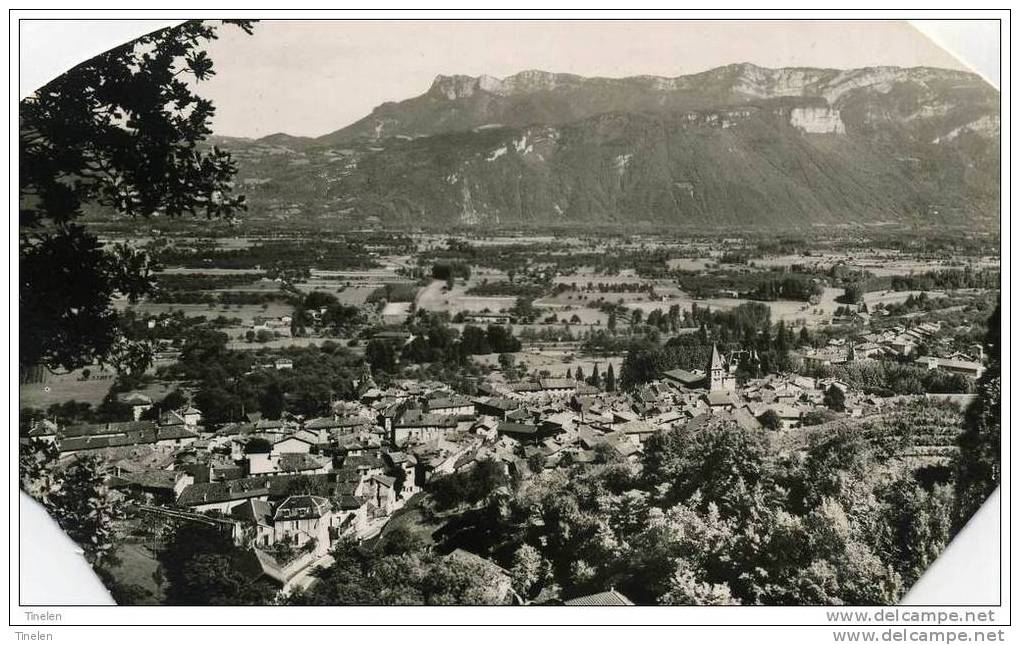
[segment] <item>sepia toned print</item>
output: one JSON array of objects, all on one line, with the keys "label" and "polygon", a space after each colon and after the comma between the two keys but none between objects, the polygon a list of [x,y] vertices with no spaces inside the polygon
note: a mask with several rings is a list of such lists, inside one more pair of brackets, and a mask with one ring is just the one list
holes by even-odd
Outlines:
[{"label": "sepia toned print", "polygon": [[[190,21],[146,35],[80,64],[20,101],[19,267],[20,483],[75,542],[119,605],[889,605],[902,599],[1000,481],[1000,95],[996,88],[900,22],[381,22]],[[719,47],[673,61],[684,38]],[[629,43],[626,57],[595,49],[599,43]],[[536,47],[516,54],[513,44],[530,35]]]}]

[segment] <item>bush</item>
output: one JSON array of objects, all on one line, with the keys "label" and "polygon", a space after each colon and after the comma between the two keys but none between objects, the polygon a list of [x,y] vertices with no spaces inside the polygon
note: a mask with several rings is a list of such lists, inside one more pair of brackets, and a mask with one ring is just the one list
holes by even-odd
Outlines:
[{"label": "bush", "polygon": [[825,392],[823,402],[831,410],[838,412],[845,412],[845,395],[842,389],[835,385],[830,385]]},{"label": "bush", "polygon": [[250,440],[245,446],[245,454],[265,454],[272,451],[272,443],[266,439],[261,437],[257,437]]},{"label": "bush", "polygon": [[487,460],[478,463],[470,470],[446,475],[435,480],[429,485],[429,492],[435,504],[436,510],[446,510],[455,507],[460,504],[474,504],[486,498],[499,487],[508,484],[502,465],[497,461]]},{"label": "bush", "polygon": [[811,410],[802,417],[801,422],[803,426],[811,426],[820,425],[840,418],[840,415],[826,409]]},{"label": "bush", "polygon": [[782,428],[782,421],[778,414],[773,409],[768,409],[758,417],[759,422],[767,429],[772,430],[778,430]]}]

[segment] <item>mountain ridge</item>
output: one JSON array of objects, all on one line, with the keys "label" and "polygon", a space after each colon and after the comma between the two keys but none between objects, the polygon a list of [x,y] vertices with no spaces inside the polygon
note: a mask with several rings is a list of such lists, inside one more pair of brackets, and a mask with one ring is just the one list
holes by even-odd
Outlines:
[{"label": "mountain ridge", "polygon": [[721,104],[778,98],[822,98],[834,106],[860,87],[884,87],[895,83],[912,82],[924,85],[933,82],[963,82],[976,89],[994,90],[975,73],[931,67],[872,67],[846,70],[807,67],[765,68],[745,62],[691,74],[669,77],[646,75],[622,77],[591,77],[529,69],[500,79],[490,76],[438,75],[425,93],[402,101],[383,103],[365,117],[349,125],[317,138],[316,142],[330,145],[361,137],[378,139],[387,136],[421,136],[454,129],[466,130],[491,123],[522,127],[534,123],[563,123],[618,109],[649,111],[700,109]]},{"label": "mountain ridge", "polygon": [[[997,91],[976,73],[961,70],[923,66],[911,67],[877,66],[849,69],[802,67],[767,68],[746,62],[712,68],[701,72],[675,76],[639,75],[616,77],[589,76],[533,69],[525,70],[500,78],[488,75],[438,74],[423,94],[400,101],[389,101],[375,107],[370,114],[346,126],[319,136],[301,136],[280,132],[260,137],[228,137],[232,139],[272,142],[272,139],[291,139],[290,143],[305,146],[330,145],[346,138],[350,129],[376,114],[404,104],[429,97],[443,96],[449,100],[468,97],[479,91],[499,96],[513,94],[508,88],[519,90],[524,86],[529,94],[536,92],[535,79],[543,80],[542,90],[550,91],[550,80],[578,84],[588,83],[626,86],[642,84],[659,91],[700,80],[745,80],[763,75],[788,79],[792,77],[814,78],[816,83],[822,79],[846,82],[861,82],[861,77],[869,75],[920,76],[949,78],[955,77],[985,88],[998,96]],[[790,93],[790,86],[786,86],[787,92],[778,91],[772,96],[838,98],[836,94]]]},{"label": "mountain ridge", "polygon": [[767,69],[748,64],[736,64],[681,77],[591,78],[529,69],[507,77],[439,75],[422,95],[380,105],[358,122],[319,138],[293,137],[280,133],[258,140],[225,144],[239,158],[239,180],[258,216],[386,223],[450,225],[643,222],[655,226],[731,226],[793,228],[817,225],[992,225],[998,213],[999,93],[975,74],[955,70],[882,67],[845,70],[814,68]]}]

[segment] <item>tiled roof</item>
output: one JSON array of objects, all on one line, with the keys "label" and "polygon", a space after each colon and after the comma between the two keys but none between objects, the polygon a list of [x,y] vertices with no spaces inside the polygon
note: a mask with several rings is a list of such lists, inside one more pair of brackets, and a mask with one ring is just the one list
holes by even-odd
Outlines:
[{"label": "tiled roof", "polygon": [[326,498],[308,495],[296,495],[287,498],[277,508],[274,514],[274,521],[289,520],[314,519],[325,516],[329,511],[329,502]]},{"label": "tiled roof", "polygon": [[191,438],[197,438],[197,433],[180,426],[173,426],[156,428],[151,422],[137,422],[149,425],[143,429],[126,431],[107,436],[79,435],[59,439],[59,451],[64,452],[150,444],[163,440],[175,440]]},{"label": "tiled roof", "polygon": [[640,451],[640,448],[629,441],[617,441],[611,443],[614,450],[622,457],[628,457]]},{"label": "tiled roof", "polygon": [[385,454],[392,464],[397,465],[405,463],[412,464],[416,464],[417,460],[414,455],[408,453],[397,451],[386,452]]},{"label": "tiled roof", "polygon": [[317,470],[324,467],[328,464],[328,459],[314,455],[303,453],[291,453],[280,455],[278,463],[279,470],[283,472],[299,472],[313,470]]},{"label": "tiled roof", "polygon": [[508,422],[501,422],[497,427],[497,431],[501,433],[512,434],[535,435],[539,430],[538,426]]},{"label": "tiled roof", "polygon": [[156,426],[153,421],[147,420],[143,421],[115,422],[101,424],[80,424],[65,427],[60,434],[63,437],[82,437],[113,434],[122,434],[126,433],[152,430]]},{"label": "tiled roof", "polygon": [[330,482],[332,474],[306,475],[281,474],[274,476],[259,476],[220,482],[192,484],[183,490],[176,503],[183,506],[190,506],[267,496],[271,498],[278,498],[286,496],[294,482]]},{"label": "tiled roof", "polygon": [[111,478],[110,485],[113,488],[125,486],[139,486],[145,488],[149,488],[173,490],[176,483],[184,474],[180,472],[161,470],[146,470],[132,473],[124,473],[118,476]]},{"label": "tiled roof", "polygon": [[186,425],[186,422],[182,415],[175,411],[171,411],[164,414],[160,418],[160,425],[167,426]]},{"label": "tiled roof", "polygon": [[657,430],[650,424],[641,420],[634,420],[622,424],[615,429],[626,434],[652,434]]},{"label": "tiled roof", "polygon": [[536,392],[541,390],[541,387],[538,383],[529,381],[524,381],[511,384],[511,389],[515,392]]},{"label": "tiled roof", "polygon": [[540,379],[539,383],[542,389],[576,389],[578,385],[578,382],[572,379],[563,379],[547,378],[545,379]]},{"label": "tiled roof", "polygon": [[268,501],[255,499],[248,499],[242,504],[232,509],[230,515],[234,518],[242,520],[247,520],[259,524],[267,525],[272,517],[273,513],[271,505]]},{"label": "tiled roof", "polygon": [[222,425],[216,433],[216,436],[225,437],[255,433],[255,425],[252,423],[239,423],[233,422]]},{"label": "tiled roof", "polygon": [[564,606],[632,606],[635,604],[622,594],[612,589],[607,591],[579,597],[564,601]]},{"label": "tiled roof", "polygon": [[475,404],[486,406],[492,408],[501,410],[505,412],[517,409],[522,406],[520,402],[511,399],[496,397],[481,397],[474,400]]},{"label": "tiled roof", "polygon": [[157,432],[157,440],[172,440],[188,438],[197,438],[198,435],[195,432],[179,426],[170,426],[172,427],[159,428]]},{"label": "tiled roof", "polygon": [[378,455],[372,454],[367,454],[363,455],[353,455],[349,456],[344,459],[343,467],[345,470],[350,469],[385,469],[386,465],[382,458]]},{"label": "tiled roof", "polygon": [[444,427],[456,427],[456,420],[446,416],[408,412],[398,421],[394,423],[394,428]]},{"label": "tiled roof", "polygon": [[317,418],[309,420],[305,422],[305,428],[310,430],[325,429],[330,429],[342,427],[339,421],[330,417],[324,417],[322,418]]},{"label": "tiled roof", "polygon": [[705,375],[681,369],[668,370],[670,371],[663,372],[662,376],[668,379],[679,382],[685,385],[695,385],[704,381],[705,379]]},{"label": "tiled roof", "polygon": [[285,427],[285,422],[278,420],[272,420],[262,419],[257,421],[255,425],[256,429],[261,431],[281,429]]},{"label": "tiled roof", "polygon": [[275,441],[274,445],[290,440],[295,440],[310,445],[314,445],[315,441],[307,436],[302,436],[298,433],[294,433],[283,437]]},{"label": "tiled roof", "polygon": [[714,391],[706,394],[705,397],[709,405],[734,405],[733,397],[731,392],[723,391]]},{"label": "tiled roof", "polygon": [[452,408],[472,406],[473,402],[468,398],[460,396],[455,396],[451,397],[431,399],[426,402],[426,409],[431,410]]},{"label": "tiled roof", "polygon": [[505,414],[506,419],[510,421],[518,421],[531,420],[535,414],[523,407],[510,411]]}]

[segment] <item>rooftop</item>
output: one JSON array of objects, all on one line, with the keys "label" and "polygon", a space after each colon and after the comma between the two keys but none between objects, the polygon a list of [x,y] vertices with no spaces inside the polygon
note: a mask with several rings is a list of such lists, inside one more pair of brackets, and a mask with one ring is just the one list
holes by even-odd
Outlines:
[{"label": "rooftop", "polygon": [[575,598],[564,601],[564,606],[632,606],[635,604],[621,593],[612,589],[610,590],[589,595]]}]

